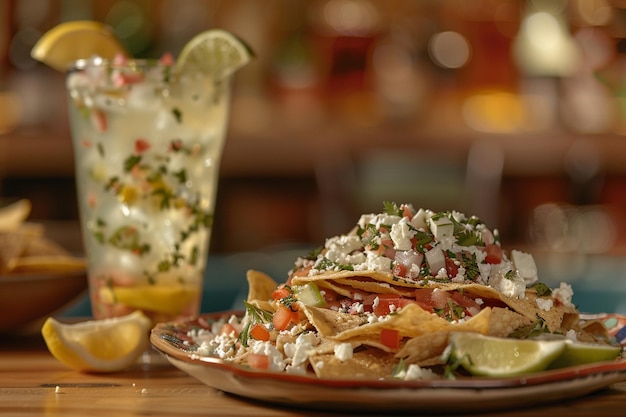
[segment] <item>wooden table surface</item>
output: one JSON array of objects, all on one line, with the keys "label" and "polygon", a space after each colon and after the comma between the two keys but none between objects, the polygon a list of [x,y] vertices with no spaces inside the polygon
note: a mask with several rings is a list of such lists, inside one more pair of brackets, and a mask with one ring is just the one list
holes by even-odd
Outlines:
[{"label": "wooden table surface", "polygon": [[[150,369],[139,367],[120,373],[100,375],[84,374],[68,369],[51,356],[38,334],[11,338],[0,334],[0,415],[25,417],[32,416],[113,416],[117,417],[134,416],[267,416],[277,417],[350,415],[344,412],[337,414],[280,407],[242,399],[216,391],[169,365],[159,365]],[[610,388],[588,396],[557,404],[488,414],[490,416],[529,416],[536,417],[561,415],[574,416],[626,416],[626,382],[615,384]]]}]

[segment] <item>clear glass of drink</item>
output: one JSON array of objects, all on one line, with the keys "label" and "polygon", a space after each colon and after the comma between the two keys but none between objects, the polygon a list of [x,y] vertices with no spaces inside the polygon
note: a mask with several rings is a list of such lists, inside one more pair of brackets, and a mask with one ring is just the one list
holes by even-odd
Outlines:
[{"label": "clear glass of drink", "polygon": [[204,274],[213,219],[220,161],[228,118],[231,85],[229,76],[219,80],[200,72],[176,74],[165,60],[106,60],[95,58],[77,62],[68,73],[69,116],[74,151],[79,210],[88,265],[90,299],[94,318],[101,319],[124,315],[140,309],[156,323],[199,314]]}]

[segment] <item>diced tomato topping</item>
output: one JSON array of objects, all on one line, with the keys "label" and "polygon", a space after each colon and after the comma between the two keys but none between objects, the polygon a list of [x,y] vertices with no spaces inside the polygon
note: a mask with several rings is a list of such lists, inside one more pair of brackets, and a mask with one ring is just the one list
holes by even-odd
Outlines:
[{"label": "diced tomato topping", "polygon": [[252,368],[256,369],[265,370],[269,369],[269,358],[267,355],[250,353],[247,358],[248,365]]},{"label": "diced tomato topping", "polygon": [[401,207],[402,211],[402,216],[405,217],[410,220],[412,219],[414,215],[412,211],[408,205],[404,205],[404,203]]},{"label": "diced tomato topping", "polygon": [[238,334],[234,326],[229,323],[225,323],[220,330],[220,334],[223,335],[229,335],[234,334],[236,337]]},{"label": "diced tomato topping", "polygon": [[499,264],[502,260],[502,250],[500,246],[496,244],[490,244],[485,247],[486,254],[485,261],[490,264]]},{"label": "diced tomato topping", "polygon": [[300,319],[299,311],[291,309],[295,306],[288,307],[280,303],[278,308],[274,314],[272,320],[273,327],[278,330],[286,330],[291,323],[298,323]]},{"label": "diced tomato topping", "polygon": [[400,277],[406,277],[408,271],[407,267],[403,264],[396,263],[394,266],[392,270],[392,274],[395,276]]},{"label": "diced tomato topping", "polygon": [[382,344],[392,350],[397,350],[400,346],[400,336],[398,331],[394,329],[382,328],[380,336],[380,340]]},{"label": "diced tomato topping", "polygon": [[287,287],[283,285],[281,285],[274,290],[272,294],[272,299],[277,300],[277,301],[287,297],[291,294],[291,290]]},{"label": "diced tomato topping", "polygon": [[142,138],[139,138],[135,140],[134,149],[135,147],[135,153],[140,154],[144,152],[150,148],[150,144],[147,140]]},{"label": "diced tomato topping", "polygon": [[446,253],[445,258],[445,266],[447,274],[449,278],[453,278],[457,276],[459,267],[456,263],[456,259],[449,257]]},{"label": "diced tomato topping", "polygon": [[433,288],[424,288],[422,289],[417,289],[415,292],[415,301],[420,307],[429,312],[433,312],[435,307],[432,295],[433,295]]},{"label": "diced tomato topping", "polygon": [[261,324],[257,323],[256,323],[250,327],[250,335],[253,339],[261,341],[269,341],[270,339],[270,333],[266,327]]},{"label": "diced tomato topping", "polygon": [[481,308],[479,304],[473,299],[457,291],[451,292],[451,298],[454,302],[460,306],[464,307],[466,315],[472,316],[477,314]]},{"label": "diced tomato topping", "polygon": [[377,304],[373,307],[373,312],[378,316],[384,316],[389,314],[407,305],[412,303],[413,301],[394,294],[379,294],[377,296],[378,300]]}]

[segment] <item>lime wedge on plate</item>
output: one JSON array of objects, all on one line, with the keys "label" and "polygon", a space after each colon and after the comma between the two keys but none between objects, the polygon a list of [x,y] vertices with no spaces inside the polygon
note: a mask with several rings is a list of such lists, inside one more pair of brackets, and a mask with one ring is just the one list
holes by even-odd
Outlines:
[{"label": "lime wedge on plate", "polygon": [[622,347],[607,344],[576,342],[567,340],[564,351],[550,366],[550,368],[558,368],[581,365],[592,363],[615,360],[619,357],[622,351]]},{"label": "lime wedge on plate", "polygon": [[473,375],[495,377],[508,377],[528,374],[544,370],[557,358],[561,355],[565,348],[565,339],[553,340],[527,340],[493,337],[471,332],[451,333],[449,340],[450,346],[450,360],[454,363],[459,363],[462,367]]},{"label": "lime wedge on plate", "polygon": [[135,363],[148,346],[148,334],[152,324],[150,320],[142,313],[137,311],[126,316],[101,320],[93,320],[70,324],[62,323],[51,317],[44,322],[41,331],[42,335],[51,354],[61,362],[70,368],[86,372],[111,372],[120,371]]},{"label": "lime wedge on plate", "polygon": [[226,31],[219,29],[212,29],[203,32],[192,38],[183,48],[176,61],[176,73],[191,72],[198,72],[209,75],[217,79],[221,79],[226,77],[245,65],[252,59],[253,53],[250,47],[243,41],[234,35]]},{"label": "lime wedge on plate", "polygon": [[31,57],[59,71],[66,71],[72,62],[81,59],[87,59],[95,56],[99,56],[105,59],[112,59],[118,54],[128,55],[124,47],[109,27],[102,23],[94,21],[79,20],[61,23],[47,32],[40,38],[31,51]]}]

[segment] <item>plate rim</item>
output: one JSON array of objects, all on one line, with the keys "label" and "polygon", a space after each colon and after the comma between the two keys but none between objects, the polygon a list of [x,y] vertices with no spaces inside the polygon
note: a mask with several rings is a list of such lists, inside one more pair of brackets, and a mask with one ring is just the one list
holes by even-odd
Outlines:
[{"label": "plate rim", "polygon": [[[453,379],[443,378],[408,381],[388,379],[384,380],[345,378],[318,378],[313,376],[258,370],[224,360],[214,356],[203,356],[176,347],[172,340],[174,331],[177,327],[194,322],[201,318],[215,318],[233,314],[238,315],[244,314],[239,310],[228,310],[220,312],[202,314],[195,317],[173,322],[156,324],[151,331],[150,340],[153,347],[159,352],[164,355],[189,364],[213,367],[230,372],[240,377],[259,380],[278,380],[286,382],[318,386],[341,388],[398,389],[467,389],[471,390],[482,389],[508,389],[557,383],[571,379],[580,379],[591,376],[619,374],[626,380],[626,359],[621,359],[543,371],[526,375],[510,377],[462,377]],[[179,342],[184,343],[182,339],[176,338]]]}]

